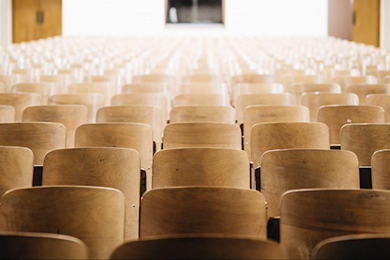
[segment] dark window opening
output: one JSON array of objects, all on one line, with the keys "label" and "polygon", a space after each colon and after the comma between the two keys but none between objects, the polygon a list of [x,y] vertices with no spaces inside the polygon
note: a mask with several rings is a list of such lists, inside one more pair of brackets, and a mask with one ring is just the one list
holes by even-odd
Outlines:
[{"label": "dark window opening", "polygon": [[218,23],[223,23],[222,0],[167,0],[167,23],[199,23],[203,24]]}]

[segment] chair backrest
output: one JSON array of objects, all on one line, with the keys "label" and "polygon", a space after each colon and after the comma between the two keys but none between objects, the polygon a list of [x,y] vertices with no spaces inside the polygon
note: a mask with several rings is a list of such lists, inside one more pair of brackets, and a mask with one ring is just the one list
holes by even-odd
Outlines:
[{"label": "chair backrest", "polygon": [[386,84],[390,84],[390,76],[385,76],[382,81],[382,83]]},{"label": "chair backrest", "polygon": [[302,190],[290,191],[284,194],[281,201],[280,236],[280,243],[287,249],[289,256],[294,259],[309,258],[313,249],[317,243],[325,239],[338,236],[359,233],[390,233],[390,220],[387,215],[390,214],[390,191],[356,190],[330,189],[308,189]]},{"label": "chair backrest", "polygon": [[321,106],[330,105],[359,105],[359,100],[357,95],[352,93],[343,93],[339,94],[331,93],[306,93],[301,96],[301,100],[300,104],[309,108],[310,112],[310,120],[315,123],[318,119],[318,111]]},{"label": "chair backrest", "polygon": [[224,94],[181,94],[176,96],[175,96],[173,100],[173,106],[229,106],[230,104],[230,99],[228,95]]},{"label": "chair backrest", "polygon": [[227,92],[226,85],[220,84],[190,83],[186,83],[188,84],[183,84],[179,86],[177,90],[177,94],[226,94]]},{"label": "chair backrest", "polygon": [[115,92],[115,86],[107,83],[80,83],[76,84],[72,84],[68,86],[68,92],[71,93],[92,94],[100,94],[104,96],[105,100],[105,104],[109,104],[109,102],[111,98]]},{"label": "chair backrest", "polygon": [[193,75],[184,76],[181,78],[181,82],[184,83],[210,83],[219,84],[223,82],[223,77],[219,75],[209,74],[197,74]]},{"label": "chair backrest", "polygon": [[343,93],[346,92],[347,88],[349,85],[360,84],[374,84],[378,83],[377,80],[378,79],[374,76],[369,75],[367,76],[338,76],[332,79],[332,82],[336,83],[340,85]]},{"label": "chair backrest", "polygon": [[163,235],[205,234],[236,235],[244,235],[248,237],[266,239],[266,218],[265,201],[263,195],[257,191],[246,189],[223,188],[213,187],[179,187],[173,188],[154,189],[145,193],[142,200],[141,205],[140,238],[143,239],[149,237]]},{"label": "chair backrest", "polygon": [[7,123],[14,122],[15,120],[15,111],[14,107],[13,107],[9,105],[0,105],[0,123]]},{"label": "chair backrest", "polygon": [[279,94],[245,94],[238,96],[236,106],[235,105],[236,113],[236,119],[238,124],[242,124],[244,121],[244,112],[246,107],[256,105],[295,105],[295,101],[294,97],[290,94],[286,93]]},{"label": "chair backrest", "polygon": [[34,165],[42,165],[45,154],[49,151],[55,149],[60,149],[65,148],[66,142],[66,128],[61,124],[57,123],[27,122],[21,123],[6,123],[0,124],[0,145],[5,146],[18,146],[30,148],[34,154]]},{"label": "chair backrest", "polygon": [[282,75],[280,79],[280,83],[281,83],[286,87],[286,91],[289,92],[290,92],[291,86],[295,84],[304,83],[312,83],[310,84],[318,83],[322,83],[322,80],[320,76],[318,75],[310,75],[290,74],[284,74],[286,75]]},{"label": "chair backrest", "polygon": [[239,83],[234,86],[232,90],[233,96],[233,105],[236,105],[237,100],[238,96],[245,94],[258,94],[277,93],[284,93],[285,90],[283,85],[282,84],[272,83],[267,83],[269,84],[263,83]]},{"label": "chair backrest", "polygon": [[263,240],[258,240],[246,238],[230,236],[204,235],[196,235],[198,236],[172,237],[168,237],[151,239],[147,239],[140,241],[132,241],[124,244],[115,250],[111,256],[111,259],[156,259],[160,258],[167,259],[288,259],[287,255],[284,249],[276,243]]},{"label": "chair backrest", "polygon": [[76,237],[84,241],[89,248],[91,258],[108,258],[111,252],[124,241],[125,205],[124,195],[118,190],[110,188],[78,186],[46,186],[44,187],[37,187],[11,190],[4,195],[1,200],[1,209],[0,216],[3,221],[3,231],[37,232],[63,234]]},{"label": "chair backrest", "polygon": [[349,150],[355,153],[358,157],[360,166],[371,166],[371,158],[375,151],[386,149],[390,149],[390,136],[387,134],[390,130],[390,124],[362,124],[356,123],[354,124],[350,124],[344,125],[341,129],[340,137],[342,150]]},{"label": "chair backrest", "polygon": [[290,93],[294,95],[295,96],[297,100],[299,100],[301,95],[305,93],[341,93],[341,89],[340,85],[333,83],[298,83],[300,84],[295,84],[291,86],[290,91]]},{"label": "chair backrest", "polygon": [[91,148],[82,148],[55,150],[48,153],[44,159],[42,185],[76,185],[101,186],[115,188],[121,191],[124,195],[126,199],[126,216],[125,239],[138,239],[140,192],[140,169],[141,169],[139,153],[133,149],[104,147],[95,147]]},{"label": "chair backrest", "polygon": [[241,149],[241,131],[239,127],[233,124],[215,123],[193,122],[195,123],[173,123],[166,126],[164,130],[164,139],[163,141],[164,149],[171,148],[224,148]]},{"label": "chair backrest", "polygon": [[329,129],[325,124],[319,123],[293,122],[283,122],[281,123],[263,123],[257,124],[252,127],[250,148],[251,154],[250,158],[254,165],[256,167],[261,165],[261,156],[267,151],[277,149],[302,148],[316,149],[330,149],[329,134]]},{"label": "chair backrest", "polygon": [[122,93],[157,93],[168,94],[169,90],[168,86],[164,83],[136,83],[132,84],[128,84],[123,86],[122,89]]},{"label": "chair backrest", "polygon": [[191,122],[209,122],[224,123],[235,124],[235,113],[234,109],[230,106],[179,106],[173,108],[170,113],[170,123]]},{"label": "chair backrest", "polygon": [[261,159],[261,193],[265,196],[267,203],[267,213],[268,217],[280,216],[280,201],[284,192],[295,189],[314,188],[324,188],[359,189],[359,166],[357,156],[351,152],[347,151],[312,149],[285,149],[283,150],[274,150],[264,153]]},{"label": "chair backrest", "polygon": [[33,175],[34,157],[33,153],[30,149],[23,147],[12,147],[0,146],[0,198],[7,191],[16,188],[31,187],[33,182]]},{"label": "chair backrest", "polygon": [[385,111],[385,115],[386,123],[389,123],[390,121],[390,94],[371,94],[366,96],[366,104],[369,105],[374,105],[382,107]]},{"label": "chair backrest", "polygon": [[66,128],[67,136],[66,147],[74,147],[74,137],[76,129],[80,125],[88,123],[88,110],[86,106],[80,105],[51,105],[49,106],[34,106],[26,108],[23,113],[23,122],[52,122],[59,123],[63,124]]},{"label": "chair backrest", "polygon": [[60,92],[60,89],[55,89],[55,85],[48,83],[19,83],[21,84],[17,84],[12,87],[12,92],[30,93],[34,93],[39,94],[42,98],[42,103],[45,104],[47,103],[47,99],[52,95],[56,94]]},{"label": "chair backrest", "polygon": [[311,259],[380,259],[390,259],[390,251],[388,246],[390,242],[390,234],[359,234],[357,235],[349,235],[330,238],[324,240],[317,244],[312,253]]},{"label": "chair backrest", "polygon": [[159,83],[174,84],[176,80],[176,77],[171,75],[163,74],[151,74],[149,75],[141,75],[133,76],[132,79],[132,83]]},{"label": "chair backrest", "polygon": [[50,105],[83,105],[87,107],[88,109],[88,122],[91,123],[95,122],[97,110],[101,107],[103,107],[105,104],[104,96],[100,94],[61,94],[59,95],[55,95],[50,97],[48,101],[49,106]]},{"label": "chair backrest", "polygon": [[243,125],[244,133],[244,145],[245,149],[250,155],[250,140],[251,130],[254,125],[260,123],[283,122],[309,122],[309,111],[307,107],[301,106],[289,106],[267,105],[257,105],[253,106],[248,106],[244,111],[244,121]]},{"label": "chair backrest", "polygon": [[354,93],[358,95],[359,99],[359,104],[364,105],[362,104],[366,104],[366,99],[367,95],[372,94],[390,94],[390,84],[358,84],[354,85],[349,85],[347,88],[347,93]]},{"label": "chair backrest", "polygon": [[22,115],[25,108],[31,106],[41,105],[41,97],[39,94],[33,93],[0,93],[0,105],[7,105],[12,106],[15,110],[15,121],[21,121],[22,119]]},{"label": "chair backrest", "polygon": [[184,148],[182,149],[169,149],[160,151],[153,157],[153,180],[152,182],[153,188],[161,188],[177,186],[214,186],[221,187],[250,188],[250,171],[248,154],[242,151],[231,149],[205,148]]},{"label": "chair backrest", "polygon": [[318,115],[318,122],[325,123],[329,128],[330,136],[330,140],[331,144],[340,144],[340,131],[342,126],[346,124],[353,123],[385,123],[385,114],[384,109],[378,106],[360,105],[331,105],[319,107]]},{"label": "chair backrest", "polygon": [[390,183],[389,179],[390,173],[390,165],[389,161],[390,157],[390,150],[377,150],[372,156],[371,162],[372,170],[372,188],[375,189],[381,189],[390,190]]},{"label": "chair backrest", "polygon": [[253,83],[260,84],[264,83],[265,84],[274,83],[275,81],[275,77],[272,75],[267,75],[251,73],[244,73],[246,74],[236,75],[231,78],[231,84],[234,89],[234,87],[235,85],[241,83]]},{"label": "chair backrest", "polygon": [[74,259],[88,259],[89,255],[88,249],[84,242],[77,238],[65,235],[40,233],[24,232],[0,232],[0,258],[3,259]]}]

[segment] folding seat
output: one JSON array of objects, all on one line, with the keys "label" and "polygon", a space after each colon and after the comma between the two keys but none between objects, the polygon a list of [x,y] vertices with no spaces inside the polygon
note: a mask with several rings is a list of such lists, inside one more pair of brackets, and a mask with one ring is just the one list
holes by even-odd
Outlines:
[{"label": "folding seat", "polygon": [[282,93],[278,94],[245,94],[238,96],[236,106],[235,105],[236,112],[236,116],[237,124],[240,125],[244,123],[244,111],[246,107],[256,105],[277,105],[286,106],[295,105],[295,101],[294,97],[290,94],[286,93]]},{"label": "folding seat", "polygon": [[2,230],[6,231],[23,232],[38,232],[60,234],[72,236],[79,238],[88,246],[90,253],[90,257],[94,259],[108,259],[112,251],[118,246],[124,242],[125,206],[125,202],[123,194],[118,190],[110,188],[78,186],[46,186],[30,188],[15,189],[8,192],[1,198],[1,210],[0,214]]},{"label": "folding seat", "polygon": [[74,146],[74,137],[76,129],[80,125],[88,123],[88,110],[86,106],[80,105],[56,105],[54,106],[34,106],[26,108],[23,113],[23,122],[50,122],[59,123],[63,124],[66,128],[67,135],[66,136],[66,147],[70,148]]},{"label": "folding seat", "polygon": [[0,105],[0,123],[5,123],[14,122],[15,120],[15,111],[14,107],[13,107],[9,105]]},{"label": "folding seat", "polygon": [[320,242],[325,239],[345,235],[372,233],[390,233],[390,219],[387,217],[390,212],[390,192],[386,191],[335,189],[305,189],[301,190],[290,191],[284,194],[281,200],[280,236],[280,244],[287,249],[289,256],[294,259],[304,259],[309,258],[314,247]]},{"label": "folding seat", "polygon": [[371,94],[390,94],[390,85],[388,84],[358,84],[354,85],[349,85],[347,88],[347,93],[354,93],[358,95],[359,99],[359,104],[364,105],[362,104],[366,104],[366,97]]},{"label": "folding seat", "polygon": [[115,106],[103,107],[98,110],[97,115],[96,122],[101,123],[123,122],[132,123],[140,123],[149,124],[153,129],[154,139],[158,151],[161,146],[162,140],[162,132],[163,124],[162,113],[160,108],[154,106],[134,105],[130,105],[128,106]]},{"label": "folding seat", "polygon": [[370,76],[342,76],[336,77],[332,79],[332,82],[335,83],[339,84],[341,87],[342,93],[346,92],[347,88],[349,85],[362,84],[377,84],[377,78],[369,75]]},{"label": "folding seat", "polygon": [[371,94],[366,96],[366,104],[369,105],[374,105],[382,107],[385,111],[386,124],[390,122],[390,94]]},{"label": "folding seat", "polygon": [[177,186],[207,186],[230,187],[250,189],[250,177],[249,158],[247,154],[243,151],[231,149],[205,148],[178,148],[176,149],[168,149],[160,151],[153,157],[153,179],[152,184],[153,188],[161,188]]},{"label": "folding seat", "polygon": [[170,113],[170,123],[185,122],[209,122],[224,123],[228,123],[235,124],[235,112],[233,108],[229,106],[177,106],[172,109]]},{"label": "folding seat", "polygon": [[287,259],[288,257],[284,249],[279,245],[273,242],[239,237],[223,237],[215,235],[198,235],[194,236],[167,237],[127,242],[115,250],[111,256],[111,259]]},{"label": "folding seat", "polygon": [[340,145],[340,131],[342,126],[346,124],[353,123],[385,123],[385,114],[383,108],[378,106],[360,105],[348,106],[350,105],[331,105],[319,107],[318,115],[318,122],[325,123],[329,128],[331,145]]},{"label": "folding seat", "polygon": [[72,84],[68,86],[68,92],[73,94],[77,93],[82,94],[100,94],[104,96],[105,100],[105,104],[107,104],[108,105],[111,98],[115,93],[115,86],[107,83],[80,83],[78,84]]},{"label": "folding seat", "polygon": [[5,105],[12,106],[15,110],[15,121],[21,121],[22,119],[22,115],[25,108],[31,106],[41,105],[41,97],[39,94],[33,93],[0,93],[0,105]]},{"label": "folding seat", "polygon": [[312,259],[389,259],[390,257],[389,243],[390,243],[390,234],[359,234],[357,235],[348,235],[329,238],[324,240],[317,244],[312,253]]},{"label": "folding seat", "polygon": [[251,130],[254,125],[259,123],[282,122],[309,122],[309,111],[307,107],[301,106],[288,106],[266,105],[257,105],[253,106],[248,106],[244,111],[244,121],[243,125],[244,133],[244,147],[246,151],[250,154],[250,140]]},{"label": "folding seat", "polygon": [[387,134],[390,130],[390,124],[370,124],[356,123],[354,124],[350,124],[344,125],[341,129],[340,137],[341,145],[341,150],[349,150],[355,153],[358,157],[360,166],[371,166],[371,157],[376,151],[386,149],[390,149],[390,136]]},{"label": "folding seat", "polygon": [[66,142],[66,129],[63,124],[55,123],[29,122],[25,122],[21,123],[4,123],[0,124],[0,145],[5,146],[18,146],[30,148],[34,154],[34,165],[42,165],[45,154],[49,151],[55,149],[60,149],[65,148]]},{"label": "folding seat", "polygon": [[173,100],[173,106],[225,106],[229,106],[230,104],[230,98],[228,95],[224,94],[182,94],[175,96]]},{"label": "folding seat", "polygon": [[283,85],[275,83],[271,83],[267,84],[263,83],[252,84],[244,83],[239,83],[234,86],[232,90],[233,96],[233,105],[234,107],[237,103],[237,99],[240,95],[249,94],[271,94],[284,93],[285,89]]},{"label": "folding seat", "polygon": [[300,104],[309,108],[310,112],[310,122],[317,122],[318,118],[318,111],[321,106],[330,105],[359,105],[359,100],[357,95],[352,93],[343,93],[339,94],[329,93],[306,93],[301,96]]},{"label": "folding seat", "polygon": [[265,201],[262,194],[254,190],[230,188],[210,187],[179,187],[175,188],[168,188],[154,189],[145,193],[141,203],[140,240],[157,236],[195,235],[204,234],[215,234],[228,236],[237,235],[248,237],[266,239],[266,216]]},{"label": "folding seat", "polygon": [[290,89],[290,93],[294,95],[297,100],[299,100],[302,94],[307,93],[341,93],[341,88],[338,84],[330,83],[301,83],[299,84],[293,84]]},{"label": "folding seat", "polygon": [[237,125],[220,123],[198,122],[192,122],[188,123],[173,123],[166,126],[164,130],[163,149],[173,148],[228,148],[241,150],[241,133],[240,129]]},{"label": "folding seat", "polygon": [[126,211],[125,239],[138,239],[140,192],[140,173],[141,169],[139,153],[136,150],[124,148],[100,147],[94,147],[92,148],[81,148],[54,150],[47,154],[44,161],[42,185],[76,185],[99,186],[115,188],[121,191],[125,195]]},{"label": "folding seat", "polygon": [[12,87],[12,92],[21,93],[35,93],[40,95],[42,99],[42,104],[47,104],[47,101],[50,96],[59,93],[60,91],[59,89],[55,89],[55,85],[48,83],[20,83],[22,84],[17,84]]},{"label": "folding seat", "polygon": [[77,238],[65,235],[25,232],[0,232],[0,258],[3,259],[74,259],[88,259],[88,250],[84,242]]},{"label": "folding seat", "polygon": [[264,153],[261,159],[261,191],[267,202],[267,213],[268,217],[273,217],[280,216],[280,201],[284,192],[295,189],[316,188],[359,189],[359,166],[357,157],[354,153],[347,151],[312,149],[284,149],[280,150],[274,150]]},{"label": "folding seat", "polygon": [[87,107],[88,109],[88,123],[92,123],[96,121],[96,116],[97,110],[105,105],[104,96],[100,94],[61,94],[59,95],[55,95],[50,97],[48,101],[49,106],[50,105],[83,105]]},{"label": "folding seat", "polygon": [[250,150],[251,151],[250,158],[256,168],[261,165],[261,158],[266,151],[277,149],[302,148],[316,149],[330,149],[329,136],[329,129],[325,124],[319,123],[295,122],[281,122],[277,123],[263,123],[257,124],[252,127],[251,135]]}]

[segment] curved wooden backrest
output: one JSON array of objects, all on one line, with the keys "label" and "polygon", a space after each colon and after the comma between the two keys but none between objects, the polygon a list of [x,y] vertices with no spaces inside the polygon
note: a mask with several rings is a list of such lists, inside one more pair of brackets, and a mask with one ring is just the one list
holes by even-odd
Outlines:
[{"label": "curved wooden backrest", "polygon": [[390,190],[390,183],[389,179],[390,173],[390,150],[377,150],[372,156],[371,162],[372,170],[372,185],[373,189],[381,189]]},{"label": "curved wooden backrest", "polygon": [[390,76],[390,70],[378,70],[377,67],[374,69],[370,69],[366,68],[366,75],[370,75],[375,76],[378,80],[379,83],[381,83],[385,77]]},{"label": "curved wooden backrest", "polygon": [[99,94],[103,95],[105,99],[105,103],[108,104],[110,99],[115,92],[115,86],[107,83],[79,83],[77,84],[72,84],[68,86],[68,92],[71,93],[93,94]]},{"label": "curved wooden backrest", "polygon": [[197,83],[187,83],[179,86],[178,91],[177,89],[177,94],[227,94],[227,92],[226,85],[218,84]]},{"label": "curved wooden backrest", "polygon": [[390,234],[360,234],[358,235],[349,235],[330,238],[324,240],[317,244],[312,253],[312,259],[382,259],[389,259],[390,257],[389,243],[390,243]]},{"label": "curved wooden backrest", "polygon": [[137,150],[141,157],[141,165],[146,171],[150,171],[153,154],[153,131],[150,125],[138,123],[99,123],[95,124],[86,124],[77,128],[75,138],[75,147],[114,147],[131,148]]},{"label": "curved wooden backrest", "polygon": [[385,123],[385,114],[384,109],[378,106],[360,105],[330,105],[328,106],[322,106],[318,111],[318,122],[325,123],[329,128],[330,136],[330,140],[331,144],[340,144],[340,131],[342,126],[346,124],[353,123]]},{"label": "curved wooden backrest", "polygon": [[111,103],[112,106],[123,106],[134,105],[155,106],[161,109],[163,120],[164,120],[163,125],[166,120],[168,115],[167,113],[168,109],[168,102],[167,98],[164,94],[158,93],[131,93],[129,94],[122,94],[116,95],[112,98]]},{"label": "curved wooden backrest", "polygon": [[39,82],[48,83],[54,83],[59,87],[56,89],[63,91],[65,91],[69,81],[70,81],[70,77],[66,75],[41,75],[39,78]]},{"label": "curved wooden backrest", "polygon": [[24,232],[0,232],[0,258],[3,259],[74,259],[88,259],[89,255],[88,249],[84,242],[77,238],[65,235],[40,233]]},{"label": "curved wooden backrest", "polygon": [[382,82],[382,83],[386,84],[390,84],[390,76],[385,76]]},{"label": "curved wooden backrest", "polygon": [[318,111],[321,106],[330,105],[359,105],[359,100],[357,95],[352,93],[343,93],[339,94],[331,93],[306,93],[301,96],[301,100],[300,104],[309,108],[310,112],[310,120],[315,123],[318,119]]},{"label": "curved wooden backrest", "polygon": [[230,104],[230,99],[228,95],[222,94],[181,94],[176,96],[175,96],[173,100],[173,106],[229,106]]},{"label": "curved wooden backrest", "polygon": [[167,94],[169,89],[166,83],[134,83],[132,84],[128,84],[123,86],[122,89],[122,93],[163,93]]},{"label": "curved wooden backrest", "polygon": [[50,105],[83,105],[87,107],[88,109],[88,122],[91,123],[95,122],[96,117],[96,113],[99,108],[104,106],[105,102],[104,96],[100,94],[62,94],[58,95],[54,95],[49,98],[48,103]]},{"label": "curved wooden backrest", "polygon": [[281,201],[280,238],[280,242],[287,250],[290,257],[294,259],[303,258],[309,258],[312,251],[316,244],[325,239],[337,236],[360,233],[390,233],[390,220],[387,215],[390,214],[390,191],[358,190],[324,189],[308,189],[302,190],[291,191],[284,194]]},{"label": "curved wooden backrest", "polygon": [[6,92],[6,85],[2,82],[0,82],[0,93],[2,93]]},{"label": "curved wooden backrest", "polygon": [[369,105],[374,105],[382,107],[385,111],[386,124],[390,122],[390,94],[371,94],[366,96],[366,104]]},{"label": "curved wooden backrest", "polygon": [[272,75],[267,75],[251,73],[244,73],[246,74],[236,75],[231,78],[231,84],[234,89],[234,87],[235,85],[241,83],[254,83],[258,84],[265,83],[265,84],[274,83],[275,81],[275,77]]},{"label": "curved wooden backrest", "polygon": [[235,124],[235,113],[234,109],[230,106],[179,106],[171,109],[170,115],[170,123],[191,122],[209,122],[224,123]]},{"label": "curved wooden backrest", "polygon": [[169,149],[160,151],[153,157],[153,180],[152,182],[153,188],[160,188],[176,186],[214,186],[221,187],[250,188],[249,161],[248,155],[243,151],[229,149],[207,148],[185,148],[183,149]]},{"label": "curved wooden backrest", "polygon": [[198,236],[170,237],[158,238],[127,242],[115,250],[111,256],[111,259],[288,259],[287,255],[284,249],[276,243],[263,240],[258,240],[246,238],[231,236],[203,235],[196,235]]},{"label": "curved wooden backrest", "polygon": [[133,76],[132,79],[132,83],[154,83],[161,82],[165,83],[170,84],[174,83],[176,81],[176,77],[172,75],[162,74],[152,74],[148,75],[141,75]]},{"label": "curved wooden backrest", "polygon": [[33,93],[0,93],[0,105],[7,105],[12,106],[15,110],[15,121],[21,121],[22,119],[22,115],[25,108],[30,106],[41,105],[41,97],[39,94]]},{"label": "curved wooden backrest", "polygon": [[1,209],[0,216],[4,221],[2,225],[5,231],[37,232],[63,234],[77,237],[86,243],[90,250],[90,256],[93,258],[108,258],[111,252],[124,241],[125,205],[124,196],[120,191],[110,188],[78,186],[48,186],[44,187],[40,187],[20,189],[15,189],[6,193],[1,200]]},{"label": "curved wooden backrest", "polygon": [[342,150],[349,150],[355,153],[358,157],[360,166],[371,166],[371,158],[375,151],[386,149],[390,149],[390,136],[387,134],[390,130],[390,124],[357,124],[352,124],[344,125],[341,129],[340,137]]},{"label": "curved wooden backrest", "polygon": [[264,153],[261,159],[261,191],[266,199],[268,207],[267,212],[268,217],[280,216],[280,201],[283,193],[287,191],[295,189],[314,188],[334,188],[359,189],[359,166],[357,156],[351,152],[347,151],[312,149],[287,149],[283,150],[274,150]]},{"label": "curved wooden backrest", "polygon": [[65,148],[66,142],[66,128],[61,124],[57,123],[27,122],[21,123],[6,123],[0,124],[0,145],[5,146],[18,146],[30,148],[34,154],[34,165],[42,165],[45,154],[49,151],[55,149],[60,149]]},{"label": "curved wooden backrest", "polygon": [[267,105],[256,105],[254,106],[248,106],[244,111],[244,145],[245,149],[250,155],[250,140],[251,130],[254,125],[260,123],[283,122],[308,122],[310,121],[308,108],[303,106],[289,106]]},{"label": "curved wooden backrest", "polygon": [[293,122],[287,122],[283,123],[261,123],[253,126],[251,132],[251,154],[250,158],[254,165],[256,167],[261,165],[261,156],[267,151],[277,149],[299,148],[320,149],[330,149],[329,136],[329,129],[325,124],[319,123]]},{"label": "curved wooden backrest", "polygon": [[13,106],[7,105],[0,105],[0,123],[7,123],[14,122],[15,120],[15,110]]},{"label": "curved wooden backrest", "polygon": [[286,75],[282,75],[280,79],[280,83],[281,83],[286,87],[286,91],[289,92],[292,85],[302,83],[322,83],[322,80],[320,76],[316,75],[309,75],[291,74],[284,74]]},{"label": "curved wooden backrest", "polygon": [[358,84],[354,85],[349,85],[347,88],[347,93],[354,93],[358,95],[359,99],[359,104],[366,104],[366,99],[367,95],[372,94],[390,94],[390,84]]},{"label": "curved wooden backrest", "polygon": [[272,83],[241,83],[235,85],[234,85],[232,90],[233,96],[233,105],[236,105],[237,100],[238,96],[246,94],[257,94],[278,93],[284,93],[285,91],[286,90],[282,84]]},{"label": "curved wooden backrest", "polygon": [[189,75],[181,77],[181,82],[184,83],[222,83],[223,81],[223,77],[219,75],[209,74],[196,74],[192,75]]},{"label": "curved wooden backrest", "polygon": [[229,148],[241,150],[241,129],[236,125],[232,124],[216,123],[195,122],[193,123],[173,123],[166,126],[164,130],[164,149],[171,148]]},{"label": "curved wooden backrest", "polygon": [[49,106],[34,106],[26,108],[23,113],[23,122],[52,122],[59,123],[63,124],[66,128],[67,136],[66,147],[74,147],[74,139],[76,128],[81,125],[88,123],[88,110],[86,106],[80,105],[51,105]]},{"label": "curved wooden backrest", "polygon": [[33,93],[39,94],[42,98],[43,103],[45,104],[47,103],[47,99],[52,95],[56,94],[61,90],[59,89],[55,89],[55,85],[48,83],[18,83],[20,84],[15,84],[12,88],[12,92]]},{"label": "curved wooden backrest", "polygon": [[139,154],[136,150],[123,148],[98,147],[92,148],[81,148],[57,150],[49,152],[46,156],[44,161],[42,185],[77,185],[100,186],[115,188],[121,191],[124,195],[126,199],[126,216],[125,239],[138,239],[140,191],[140,173],[141,167]]},{"label": "curved wooden backrest", "polygon": [[298,101],[300,97],[300,96],[305,93],[341,93],[341,89],[340,85],[333,83],[301,83],[297,84],[293,84],[290,89],[290,93],[294,95],[295,96]]},{"label": "curved wooden backrest", "polygon": [[171,188],[155,189],[145,193],[142,200],[141,205],[140,238],[143,239],[148,237],[166,235],[203,234],[244,235],[248,237],[266,239],[266,216],[265,201],[263,195],[257,191],[245,189],[224,188],[212,187],[181,187],[179,188]]},{"label": "curved wooden backrest", "polygon": [[236,106],[235,105],[236,113],[236,120],[239,125],[244,122],[244,111],[246,107],[256,105],[295,105],[295,99],[291,94],[285,93],[276,94],[272,93],[273,94],[245,94],[238,96]]},{"label": "curved wooden backrest", "polygon": [[33,175],[34,157],[33,153],[30,149],[23,147],[10,147],[0,146],[0,198],[7,191],[16,188],[31,187],[33,182]]},{"label": "curved wooden backrest", "polygon": [[347,88],[349,85],[358,84],[374,84],[378,83],[377,80],[378,79],[374,76],[369,75],[367,76],[339,76],[332,79],[332,82],[336,83],[340,85],[342,89],[342,92],[346,92]]}]

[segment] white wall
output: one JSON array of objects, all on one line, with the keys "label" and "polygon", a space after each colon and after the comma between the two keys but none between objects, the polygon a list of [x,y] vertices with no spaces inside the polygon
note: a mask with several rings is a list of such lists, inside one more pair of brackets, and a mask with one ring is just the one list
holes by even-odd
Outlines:
[{"label": "white wall", "polygon": [[5,46],[11,43],[12,41],[12,4],[11,0],[0,0],[0,46]]},{"label": "white wall", "polygon": [[380,35],[381,39],[380,40],[380,47],[386,49],[390,51],[390,0],[381,0],[381,8]]}]

